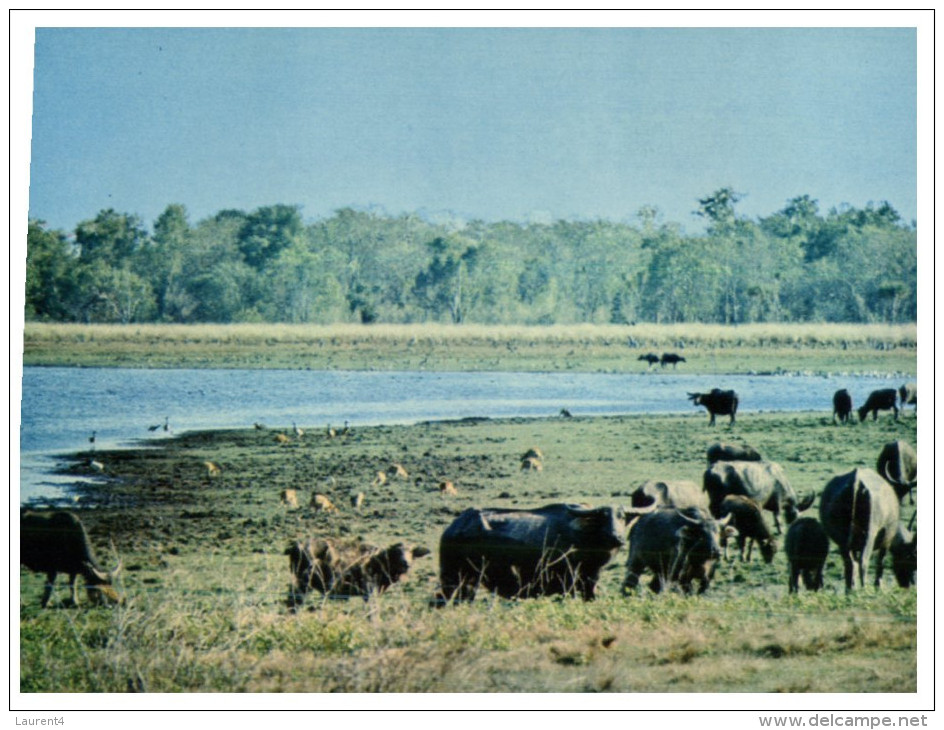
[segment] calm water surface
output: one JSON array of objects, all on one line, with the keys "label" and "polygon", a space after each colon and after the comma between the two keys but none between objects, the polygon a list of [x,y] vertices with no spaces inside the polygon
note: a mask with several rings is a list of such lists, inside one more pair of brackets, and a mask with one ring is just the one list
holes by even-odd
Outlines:
[{"label": "calm water surface", "polygon": [[63,486],[74,483],[75,477],[58,477],[51,473],[56,464],[53,455],[89,449],[88,436],[96,430],[96,448],[131,446],[165,437],[162,428],[150,433],[148,427],[169,421],[172,432],[220,428],[246,428],[258,421],[276,429],[298,423],[299,427],[315,430],[349,421],[352,426],[413,423],[421,421],[475,417],[555,416],[565,406],[575,415],[611,415],[641,413],[693,413],[685,392],[705,391],[715,387],[736,389],[741,401],[739,412],[831,410],[831,397],[837,388],[848,387],[858,405],[872,388],[901,386],[901,379],[866,376],[697,376],[659,372],[631,374],[355,372],[342,371],[70,368],[25,368],[23,373],[20,442],[20,500],[63,497]]}]

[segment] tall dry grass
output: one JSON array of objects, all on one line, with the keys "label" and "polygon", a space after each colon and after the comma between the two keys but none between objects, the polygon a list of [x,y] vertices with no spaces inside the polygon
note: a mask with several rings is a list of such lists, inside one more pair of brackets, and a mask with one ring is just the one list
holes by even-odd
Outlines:
[{"label": "tall dry grass", "polygon": [[316,325],[312,324],[145,324],[135,325],[26,323],[24,331],[25,340],[96,341],[144,341],[267,344],[332,342],[408,342],[412,340],[442,344],[476,342],[606,343],[632,339],[641,344],[668,345],[684,342],[694,345],[731,345],[850,344],[885,342],[902,346],[913,346],[918,338],[916,324],[766,323],[731,325],[689,323],[675,324],[598,325],[590,324],[531,326],[506,325],[386,324],[363,325],[351,324]]}]

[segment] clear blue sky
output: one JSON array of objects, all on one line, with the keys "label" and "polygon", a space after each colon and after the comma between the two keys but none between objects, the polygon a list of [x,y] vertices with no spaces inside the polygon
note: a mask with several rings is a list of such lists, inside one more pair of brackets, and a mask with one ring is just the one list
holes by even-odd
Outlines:
[{"label": "clear blue sky", "polygon": [[299,204],[306,221],[325,217],[341,206],[377,207],[388,213],[449,211],[466,218],[529,220],[600,217],[630,221],[642,205],[655,205],[666,219],[697,231],[696,200],[726,185],[745,195],[737,210],[751,217],[773,213],[799,194],[817,198],[821,209],[888,200],[908,222],[916,217],[916,34],[914,29],[299,29],[37,28],[29,214],[65,231],[107,207],[141,216],[148,228],[169,203],[186,204],[192,223],[228,207],[248,210],[274,203]]}]

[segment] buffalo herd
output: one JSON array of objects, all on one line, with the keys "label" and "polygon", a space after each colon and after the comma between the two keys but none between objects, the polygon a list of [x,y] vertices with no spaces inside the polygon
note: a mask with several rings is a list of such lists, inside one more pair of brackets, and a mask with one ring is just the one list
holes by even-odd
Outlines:
[{"label": "buffalo herd", "polygon": [[[771,511],[777,536],[782,534],[781,516],[787,526],[784,542],[790,593],[798,591],[800,576],[807,590],[821,589],[830,540],[837,545],[843,563],[845,588],[852,592],[857,572],[859,586],[865,586],[869,559],[874,551],[878,557],[873,584],[879,586],[886,554],[890,553],[893,573],[900,587],[913,585],[917,561],[916,537],[901,523],[900,504],[917,486],[917,454],[909,443],[899,440],[885,444],[874,469],[859,467],[830,479],[820,495],[819,520],[801,514],[811,507],[817,494],[797,495],[782,467],[748,446],[719,443],[709,446],[702,482],[648,480],[631,492],[629,505],[595,507],[585,504],[555,503],[532,509],[468,508],[443,530],[439,544],[439,586],[431,606],[473,600],[479,588],[511,600],[555,594],[593,600],[602,569],[629,543],[622,593],[633,594],[644,571],[653,574],[649,586],[655,593],[671,587],[687,593],[706,591],[729,541],[736,538],[741,561],[749,562],[754,544],[767,564],[773,559],[777,540],[765,523],[763,511]],[[328,598],[380,595],[406,575],[415,560],[431,553],[428,548],[396,542],[385,549],[356,539],[322,538],[294,541],[286,551],[292,578],[288,602],[293,611],[312,590]],[[107,573],[96,562],[86,531],[78,517],[66,511],[38,512],[21,511],[21,564],[48,577],[40,604],[47,606],[57,573],[68,574],[73,605],[77,603],[76,580],[81,575],[91,603],[120,603],[112,584],[120,566]],[[896,400],[916,406],[916,386],[873,391],[858,412],[861,420],[884,409],[899,411]],[[694,404],[707,407],[713,424],[715,415],[729,415],[733,424],[738,402],[735,392],[718,390],[688,394]],[[834,419],[847,420],[853,406],[847,390],[839,390],[834,399]],[[519,458],[541,464],[542,453],[534,448]],[[285,491],[282,502],[297,504],[297,495]],[[326,501],[317,508],[330,511],[334,505]],[[397,463],[389,472],[398,475],[403,468]]]}]

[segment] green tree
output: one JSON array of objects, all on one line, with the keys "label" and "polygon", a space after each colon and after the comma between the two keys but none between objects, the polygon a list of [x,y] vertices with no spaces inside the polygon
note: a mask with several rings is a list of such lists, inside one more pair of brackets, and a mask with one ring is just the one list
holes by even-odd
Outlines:
[{"label": "green tree", "polygon": [[145,245],[149,237],[138,216],[121,214],[111,209],[100,211],[94,220],[81,222],[76,229],[75,236],[81,262],[87,264],[104,262],[115,268],[131,268],[136,264],[135,257]]},{"label": "green tree", "polygon": [[76,258],[65,234],[60,231],[47,230],[43,221],[31,220],[28,225],[25,294],[25,320],[61,321],[69,319],[70,315],[66,303],[73,295],[73,290],[76,286],[75,275]]},{"label": "green tree", "polygon": [[267,262],[275,258],[279,253],[300,239],[304,228],[298,206],[280,205],[260,207],[248,216],[239,234],[239,247],[247,264],[260,271]]}]

